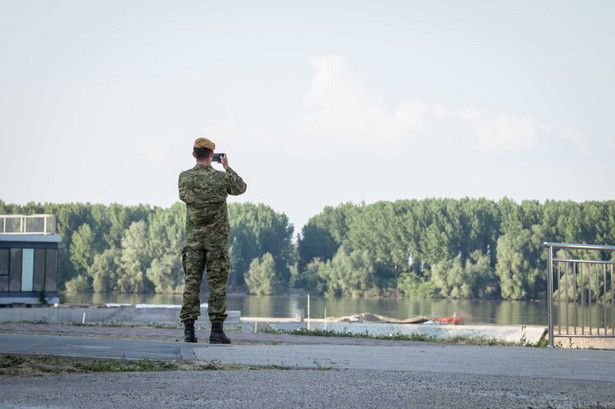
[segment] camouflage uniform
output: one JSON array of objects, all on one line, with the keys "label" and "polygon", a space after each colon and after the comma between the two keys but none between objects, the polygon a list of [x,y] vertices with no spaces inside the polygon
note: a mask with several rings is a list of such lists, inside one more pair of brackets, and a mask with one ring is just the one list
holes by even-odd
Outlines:
[{"label": "camouflage uniform", "polygon": [[208,313],[211,322],[223,322],[226,318],[226,286],[229,272],[228,239],[230,230],[227,212],[226,198],[229,194],[239,195],[245,192],[247,186],[239,176],[229,167],[225,172],[217,171],[211,167],[197,164],[194,168],[182,172],[179,177],[179,197],[186,205],[187,214],[186,221],[186,245],[182,252],[182,260],[185,276],[185,285],[180,318],[182,322],[195,321],[200,315],[200,289],[204,271],[207,266],[207,278],[210,289]]}]

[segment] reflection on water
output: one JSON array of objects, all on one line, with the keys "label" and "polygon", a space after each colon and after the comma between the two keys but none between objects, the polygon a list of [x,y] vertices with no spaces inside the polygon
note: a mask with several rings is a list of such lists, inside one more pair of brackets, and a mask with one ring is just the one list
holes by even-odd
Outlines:
[{"label": "reflection on water", "polygon": [[[505,301],[458,300],[424,299],[396,299],[328,298],[311,296],[311,318],[322,318],[326,307],[327,316],[341,316],[368,312],[403,319],[416,316],[450,316],[456,313],[463,312],[470,315],[473,323],[543,325],[547,324],[547,313],[546,302]],[[300,308],[307,313],[307,299],[306,295],[258,296],[232,295],[228,297],[228,310],[239,310],[243,316],[286,317],[293,317]],[[136,304],[140,303],[157,304],[181,304],[183,297],[179,294],[166,295],[148,294],[70,294],[62,297],[62,302],[71,303],[119,303]],[[202,302],[207,302],[207,294],[202,294]]]}]

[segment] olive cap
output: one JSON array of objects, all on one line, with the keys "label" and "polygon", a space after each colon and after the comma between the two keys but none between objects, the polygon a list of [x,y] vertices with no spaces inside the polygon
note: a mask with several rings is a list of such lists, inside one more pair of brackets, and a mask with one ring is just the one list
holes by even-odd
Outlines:
[{"label": "olive cap", "polygon": [[194,145],[195,148],[206,148],[211,150],[215,150],[215,143],[206,138],[200,137],[195,140]]}]

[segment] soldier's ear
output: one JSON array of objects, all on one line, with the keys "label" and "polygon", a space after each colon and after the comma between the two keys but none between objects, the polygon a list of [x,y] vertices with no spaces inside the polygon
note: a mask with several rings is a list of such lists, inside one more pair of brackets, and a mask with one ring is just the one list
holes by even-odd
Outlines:
[{"label": "soldier's ear", "polygon": [[196,158],[196,154],[193,150],[192,155],[195,159]]}]

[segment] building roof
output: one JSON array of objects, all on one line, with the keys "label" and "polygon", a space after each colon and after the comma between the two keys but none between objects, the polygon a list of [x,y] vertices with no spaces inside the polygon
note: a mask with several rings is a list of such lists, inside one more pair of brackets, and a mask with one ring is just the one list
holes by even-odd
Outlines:
[{"label": "building roof", "polygon": [[54,235],[32,234],[0,234],[0,242],[13,242],[36,243],[61,243],[61,236],[53,234]]}]

